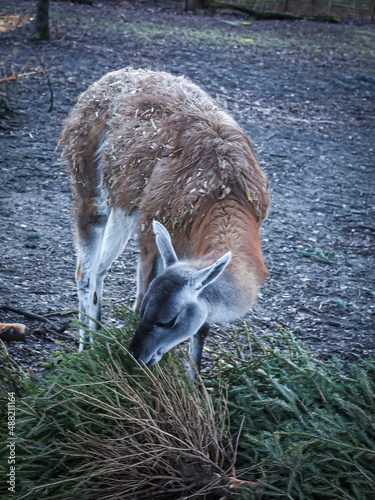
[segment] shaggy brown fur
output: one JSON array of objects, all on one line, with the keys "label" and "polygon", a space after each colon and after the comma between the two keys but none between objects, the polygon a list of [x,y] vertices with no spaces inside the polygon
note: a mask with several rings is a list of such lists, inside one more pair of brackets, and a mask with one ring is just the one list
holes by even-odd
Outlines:
[{"label": "shaggy brown fur", "polygon": [[251,296],[256,293],[256,286],[267,273],[262,257],[258,228],[266,216],[270,205],[267,177],[260,167],[245,131],[201,89],[183,77],[176,77],[167,73],[128,68],[105,75],[81,95],[65,123],[59,142],[64,148],[63,155],[68,161],[73,190],[73,210],[76,215],[78,232],[88,237],[90,222],[95,221],[98,180],[96,154],[105,131],[106,135],[102,159],[104,178],[103,184],[109,191],[109,204],[130,214],[136,209],[140,214],[139,232],[145,278],[148,283],[152,277],[157,251],[151,225],[153,219],[160,221],[169,231],[178,255],[198,258],[208,254],[211,260],[231,249],[233,255],[230,267],[240,281],[251,280]]}]

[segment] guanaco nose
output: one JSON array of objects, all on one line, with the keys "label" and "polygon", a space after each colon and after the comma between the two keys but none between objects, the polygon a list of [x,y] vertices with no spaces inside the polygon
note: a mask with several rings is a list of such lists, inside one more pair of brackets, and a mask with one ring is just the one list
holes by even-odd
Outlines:
[{"label": "guanaco nose", "polygon": [[138,361],[143,361],[140,359],[143,353],[144,347],[151,334],[150,329],[141,323],[138,326],[136,331],[130,344],[129,349],[134,358]]}]

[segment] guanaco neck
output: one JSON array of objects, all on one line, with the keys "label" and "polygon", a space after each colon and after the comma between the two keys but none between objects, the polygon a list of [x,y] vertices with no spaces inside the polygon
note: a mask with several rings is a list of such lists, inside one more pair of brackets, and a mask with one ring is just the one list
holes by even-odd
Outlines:
[{"label": "guanaco neck", "polygon": [[251,202],[241,203],[234,197],[229,195],[224,199],[206,206],[206,210],[196,214],[195,222],[192,228],[194,237],[190,250],[193,266],[202,267],[214,262],[230,250],[232,254],[231,261],[220,277],[202,292],[203,296],[217,311],[213,316],[217,316],[221,310],[224,315],[228,316],[228,321],[233,319],[231,311],[236,318],[246,312],[256,300],[259,285],[269,273],[263,261],[258,223]]}]

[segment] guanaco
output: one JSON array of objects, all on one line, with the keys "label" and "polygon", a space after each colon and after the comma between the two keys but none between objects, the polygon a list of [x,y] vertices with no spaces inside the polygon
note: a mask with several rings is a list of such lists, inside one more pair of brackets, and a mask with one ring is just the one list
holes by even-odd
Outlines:
[{"label": "guanaco", "polygon": [[[101,319],[101,301],[103,281],[112,263],[124,248],[132,234],[138,235],[140,248],[135,309],[140,315],[139,325],[129,348],[138,361],[150,366],[155,365],[168,350],[189,338],[192,361],[200,368],[203,345],[211,323],[230,322],[244,315],[255,302],[259,286],[269,273],[263,261],[259,228],[269,212],[270,202],[267,178],[259,164],[250,141],[242,127],[203,90],[186,78],[163,72],[128,68],[106,74],[83,93],[66,120],[59,141],[67,162],[72,185],[77,254],[76,280],[79,300],[80,321],[97,329]],[[80,331],[80,351],[87,345],[85,330]]]}]

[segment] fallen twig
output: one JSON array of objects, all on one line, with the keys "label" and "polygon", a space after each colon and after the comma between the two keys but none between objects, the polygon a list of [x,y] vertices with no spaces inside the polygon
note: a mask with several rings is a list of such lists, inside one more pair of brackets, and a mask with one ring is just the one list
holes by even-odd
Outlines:
[{"label": "fallen twig", "polygon": [[59,68],[60,67],[53,67],[55,68],[51,68],[47,69],[43,68],[39,70],[31,71],[33,72],[21,73],[19,74],[15,73],[11,76],[4,78],[0,79],[0,84],[3,83],[11,81],[17,80],[24,77],[31,76],[41,73],[45,73]]},{"label": "fallen twig", "polygon": [[65,323],[62,327],[60,327],[56,326],[54,322],[43,316],[33,313],[12,307],[13,306],[4,305],[0,305],[0,309],[11,311],[29,318],[38,320],[49,324],[53,330],[57,332],[58,333],[63,333],[67,328],[70,323],[70,321]]},{"label": "fallen twig", "polygon": [[222,1],[217,0],[212,3],[213,7],[218,8],[224,8],[231,9],[243,12],[256,19],[265,20],[269,19],[284,20],[304,20],[306,19],[312,21],[321,22],[338,23],[339,19],[335,16],[313,16],[295,15],[290,13],[284,12],[259,11],[240,5],[236,5]]},{"label": "fallen twig", "polygon": [[261,483],[237,479],[236,477],[231,477],[229,481],[230,487],[230,488],[235,489],[237,489],[241,487],[244,488],[252,490],[258,490],[261,485]]}]

